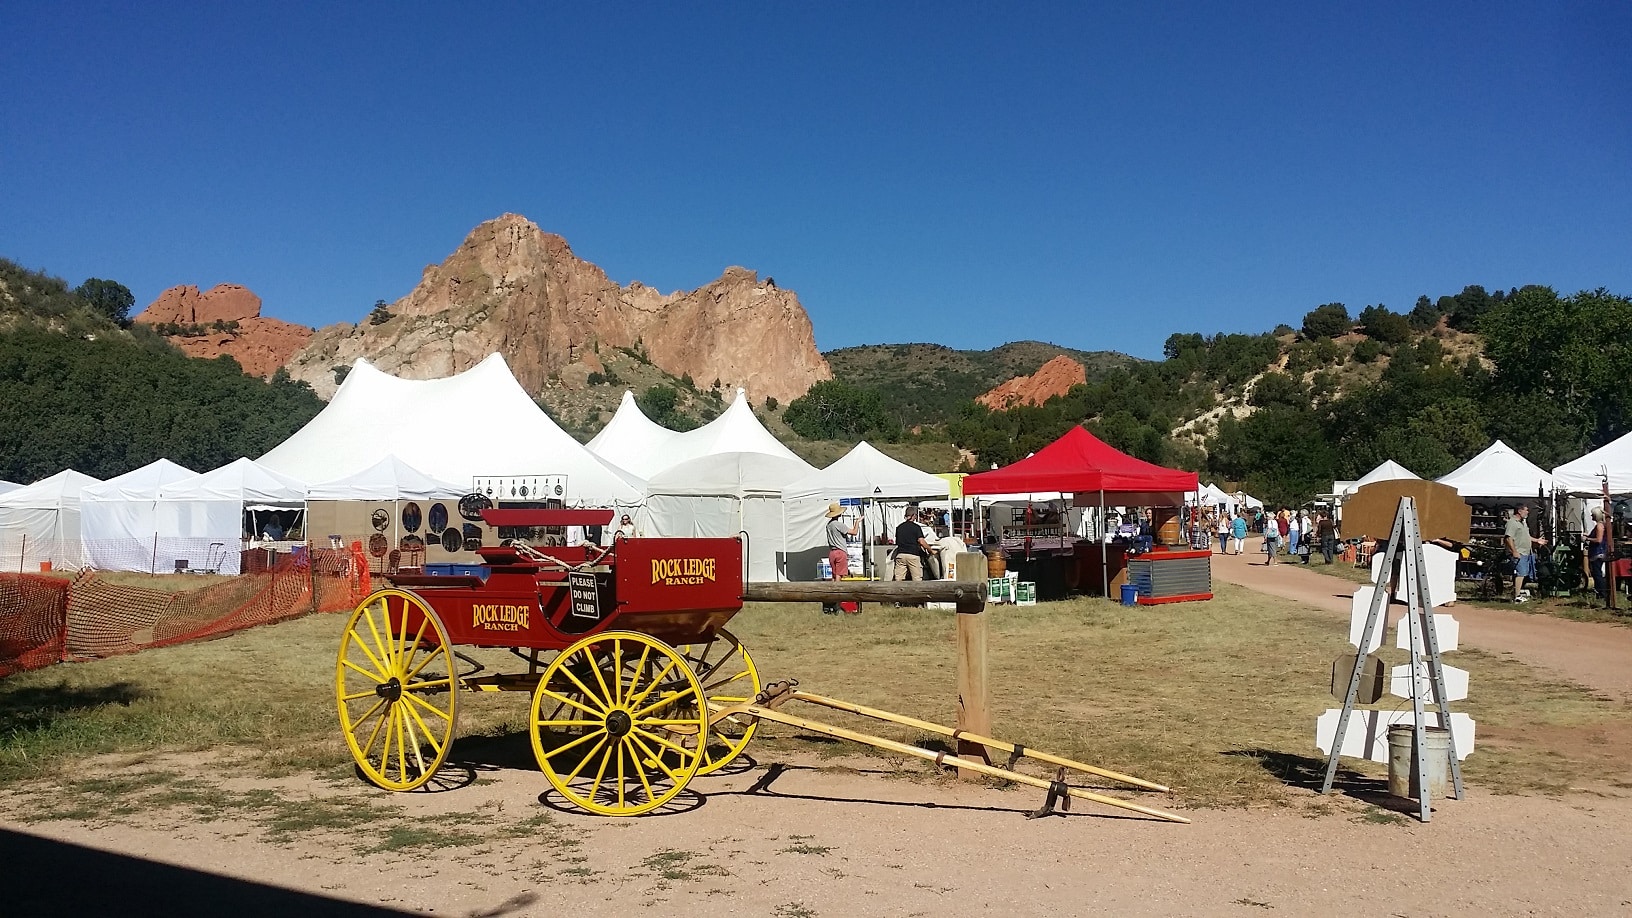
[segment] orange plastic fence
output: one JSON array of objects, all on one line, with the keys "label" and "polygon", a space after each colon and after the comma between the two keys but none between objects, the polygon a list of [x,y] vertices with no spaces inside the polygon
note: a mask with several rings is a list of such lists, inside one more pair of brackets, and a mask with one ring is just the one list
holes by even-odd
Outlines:
[{"label": "orange plastic fence", "polygon": [[359,551],[325,549],[281,558],[267,570],[241,575],[196,589],[179,591],[112,583],[93,571],[85,571],[72,580],[34,575],[0,574],[0,677],[67,659],[90,659],[207,638],[308,613],[351,610],[369,589],[368,566]]},{"label": "orange plastic fence", "polygon": [[20,671],[48,666],[62,659],[66,632],[66,615],[69,584],[63,578],[9,573],[0,575],[0,678]]}]

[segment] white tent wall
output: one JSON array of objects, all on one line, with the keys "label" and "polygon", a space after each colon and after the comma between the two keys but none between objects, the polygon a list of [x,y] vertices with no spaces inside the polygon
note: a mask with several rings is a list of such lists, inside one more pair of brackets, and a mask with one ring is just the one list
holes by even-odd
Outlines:
[{"label": "white tent wall", "polygon": [[773,581],[785,578],[779,572],[783,551],[781,534],[783,522],[782,500],[774,495],[750,495],[740,498],[732,496],[653,495],[636,514],[636,533],[643,537],[689,538],[734,538],[745,531],[749,534],[747,544],[747,578],[756,581]]},{"label": "white tent wall", "polygon": [[[160,568],[157,560],[161,530],[158,522],[157,499],[161,486],[195,476],[195,472],[163,458],[133,471],[82,490],[81,537],[86,564],[96,570],[157,573],[174,570],[173,565]],[[182,556],[190,554],[183,545]]]},{"label": "white tent wall", "polygon": [[306,484],[262,467],[245,457],[217,469],[161,486],[156,504],[158,530],[155,565],[159,571],[189,569],[231,574],[242,573],[242,553],[245,547],[245,510],[251,506],[304,510]]},{"label": "white tent wall", "polygon": [[0,496],[0,571],[39,571],[45,565],[60,569],[78,569],[85,564],[81,536],[81,492],[83,488],[98,483],[98,479],[73,470],[67,470]]}]

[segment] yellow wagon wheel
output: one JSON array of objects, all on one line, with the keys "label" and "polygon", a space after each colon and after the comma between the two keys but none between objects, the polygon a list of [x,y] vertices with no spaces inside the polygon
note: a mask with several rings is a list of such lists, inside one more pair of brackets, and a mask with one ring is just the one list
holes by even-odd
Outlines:
[{"label": "yellow wagon wheel", "polygon": [[626,816],[649,812],[674,798],[697,772],[703,760],[696,748],[696,738],[707,733],[707,703],[701,684],[686,661],[674,648],[648,635],[623,631],[609,631],[580,640],[560,653],[546,669],[533,697],[530,719],[532,742],[537,760],[553,787],[570,802],[596,814]]},{"label": "yellow wagon wheel", "polygon": [[[683,656],[696,674],[711,710],[717,713],[721,709],[752,701],[762,688],[758,670],[745,646],[730,632],[721,629],[712,641],[681,647]],[[723,768],[737,758],[752,738],[758,727],[758,718],[732,716],[720,720],[710,727],[698,775],[707,774]]]},{"label": "yellow wagon wheel", "polygon": [[417,594],[389,588],[370,595],[352,612],[342,636],[336,670],[337,705],[341,726],[355,762],[369,780],[388,790],[409,791],[429,781],[445,759],[455,731],[458,682],[446,629],[435,612]]}]

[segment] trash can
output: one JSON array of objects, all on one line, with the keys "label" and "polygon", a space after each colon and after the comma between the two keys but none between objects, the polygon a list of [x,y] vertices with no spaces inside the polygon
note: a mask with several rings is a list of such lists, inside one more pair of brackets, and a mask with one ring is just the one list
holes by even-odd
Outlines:
[{"label": "trash can", "polygon": [[1132,606],[1137,605],[1138,589],[1136,585],[1132,584],[1123,584],[1120,589],[1121,591],[1121,604],[1125,606]]}]

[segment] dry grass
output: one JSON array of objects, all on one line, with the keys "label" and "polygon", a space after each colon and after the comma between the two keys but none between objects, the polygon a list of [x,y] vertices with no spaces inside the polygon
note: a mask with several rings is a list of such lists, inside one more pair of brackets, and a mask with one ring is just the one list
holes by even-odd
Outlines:
[{"label": "dry grass", "polygon": [[[990,662],[995,731],[1000,737],[1172,785],[1183,800],[1195,805],[1250,805],[1285,799],[1284,784],[1321,765],[1312,741],[1314,718],[1335,703],[1326,692],[1331,660],[1347,648],[1342,623],[1293,603],[1222,585],[1214,602],[1130,608],[1095,599],[991,610]],[[333,659],[342,617],[312,616],[205,643],[18,675],[0,682],[0,786],[62,773],[72,764],[98,754],[221,749],[266,773],[318,768],[349,781],[349,761],[333,721]],[[767,680],[797,677],[806,689],[945,723],[954,719],[954,613],[869,606],[863,616],[823,617],[813,605],[756,605],[733,621]],[[1628,706],[1594,699],[1577,689],[1541,681],[1523,664],[1462,652],[1450,661],[1472,672],[1473,698],[1456,706],[1480,721],[1480,748],[1466,762],[1469,781],[1496,790],[1518,792],[1610,783],[1622,775],[1632,733],[1623,728]],[[525,696],[480,694],[461,698],[461,735],[499,735],[508,762],[525,729]],[[768,724],[748,752],[763,763],[785,755],[852,753],[853,746],[813,742],[792,729]],[[866,721],[868,731],[917,741],[925,738]],[[1560,737],[1602,734],[1599,744],[1559,742]],[[495,743],[478,740],[455,746],[477,755]],[[928,774],[927,766],[903,765],[906,774]],[[483,652],[495,664],[507,655]]]}]

